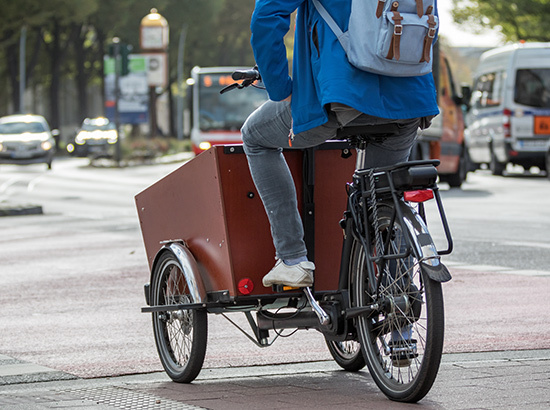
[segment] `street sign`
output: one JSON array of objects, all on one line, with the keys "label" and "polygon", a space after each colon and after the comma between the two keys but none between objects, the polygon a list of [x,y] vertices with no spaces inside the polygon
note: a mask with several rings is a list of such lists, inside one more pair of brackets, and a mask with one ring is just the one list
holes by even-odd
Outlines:
[{"label": "street sign", "polygon": [[[147,123],[149,120],[148,116],[149,108],[149,99],[147,75],[147,59],[141,55],[137,54],[129,54],[129,71],[127,75],[119,78],[119,92],[118,107],[120,118],[120,123],[125,124],[134,124]],[[106,56],[104,57],[105,77],[105,111],[106,115],[111,121],[115,122],[115,62],[113,58]]]},{"label": "street sign", "polygon": [[168,74],[167,53],[143,53],[139,55],[146,57],[147,61],[147,80],[149,86],[155,86],[166,87],[168,78]]}]

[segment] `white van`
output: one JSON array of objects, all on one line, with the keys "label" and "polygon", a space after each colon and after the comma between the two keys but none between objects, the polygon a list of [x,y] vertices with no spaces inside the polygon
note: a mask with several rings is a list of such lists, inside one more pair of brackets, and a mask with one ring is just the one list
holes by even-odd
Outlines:
[{"label": "white van", "polygon": [[479,65],[474,76],[474,84],[468,112],[466,118],[465,140],[471,162],[476,168],[481,164],[488,164],[493,174],[501,176],[508,163],[520,165],[527,169],[533,166],[546,169],[545,155],[550,139],[550,43],[520,43],[501,47],[485,52],[481,57]]}]

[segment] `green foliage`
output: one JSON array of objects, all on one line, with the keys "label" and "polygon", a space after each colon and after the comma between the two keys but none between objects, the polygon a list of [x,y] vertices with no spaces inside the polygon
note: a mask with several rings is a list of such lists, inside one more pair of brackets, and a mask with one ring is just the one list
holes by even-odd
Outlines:
[{"label": "green foliage", "polygon": [[[170,27],[169,66],[171,83],[176,77],[178,46],[181,31],[185,26],[187,36],[185,46],[184,71],[187,76],[193,66],[238,65],[253,65],[254,61],[249,41],[250,35],[249,29],[250,17],[254,7],[254,0],[229,1],[225,0],[23,0],[2,0],[3,23],[0,27],[0,82],[8,78],[13,89],[3,87],[0,91],[0,101],[12,100],[17,91],[18,77],[18,55],[21,27],[27,26],[27,64],[34,60],[36,70],[28,72],[27,85],[49,86],[58,82],[57,75],[80,79],[81,85],[96,83],[102,80],[103,66],[103,56],[107,51],[107,46],[116,35],[122,42],[132,45],[134,52],[139,52],[140,22],[154,6],[167,20]],[[52,72],[52,66],[59,70],[60,75]]]},{"label": "green foliage", "polygon": [[550,18],[550,0],[453,0],[454,9],[452,14],[455,21],[477,30],[485,28],[499,28],[508,41],[517,41],[521,40],[532,41],[550,41],[550,30],[548,30],[548,22]]}]

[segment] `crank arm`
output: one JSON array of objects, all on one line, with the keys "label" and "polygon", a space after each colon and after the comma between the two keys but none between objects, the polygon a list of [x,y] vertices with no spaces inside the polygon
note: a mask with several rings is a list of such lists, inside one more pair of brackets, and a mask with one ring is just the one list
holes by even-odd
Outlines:
[{"label": "crank arm", "polygon": [[315,299],[311,291],[311,287],[304,287],[303,290],[310,305],[317,316],[321,325],[326,326],[330,324],[330,318],[327,313],[323,310]]}]

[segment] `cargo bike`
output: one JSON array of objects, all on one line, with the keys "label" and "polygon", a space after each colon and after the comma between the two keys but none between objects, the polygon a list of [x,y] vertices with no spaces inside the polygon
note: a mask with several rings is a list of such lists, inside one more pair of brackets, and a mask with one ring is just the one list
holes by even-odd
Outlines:
[{"label": "cargo bike", "polygon": [[[391,400],[415,403],[426,395],[435,381],[441,358],[444,334],[444,315],[441,283],[452,279],[440,256],[452,252],[452,240],[437,185],[437,160],[407,162],[388,167],[368,169],[362,161],[370,140],[384,136],[371,127],[341,129],[337,141],[330,141],[313,149],[287,150],[284,154],[296,184],[304,225],[308,257],[315,262],[314,285],[308,288],[264,287],[260,281],[274,264],[274,253],[267,217],[249,173],[246,158],[240,145],[216,146],[192,159],[136,196],[136,204],[151,275],[145,287],[146,306],[141,311],[151,313],[157,350],[164,369],[174,382],[191,383],[200,372],[206,352],[208,315],[242,311],[251,327],[248,332],[237,326],[259,347],[269,347],[284,329],[315,329],[323,334],[332,357],[344,370],[357,371],[365,366],[380,389]],[[447,245],[446,249],[438,251],[427,228],[424,202],[434,198]]]}]

